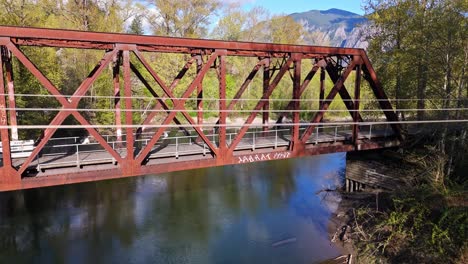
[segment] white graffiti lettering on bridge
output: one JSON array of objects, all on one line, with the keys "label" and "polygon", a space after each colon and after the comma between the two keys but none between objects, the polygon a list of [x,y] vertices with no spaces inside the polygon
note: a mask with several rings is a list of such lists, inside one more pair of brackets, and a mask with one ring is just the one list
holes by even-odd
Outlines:
[{"label": "white graffiti lettering on bridge", "polygon": [[238,163],[249,163],[261,161],[265,161],[290,158],[291,153],[289,152],[278,152],[274,153],[266,153],[252,154],[248,155],[238,156]]}]

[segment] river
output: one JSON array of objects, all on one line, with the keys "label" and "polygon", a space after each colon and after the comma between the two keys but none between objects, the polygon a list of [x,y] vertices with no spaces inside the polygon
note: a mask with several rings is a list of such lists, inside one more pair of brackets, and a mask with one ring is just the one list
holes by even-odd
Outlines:
[{"label": "river", "polygon": [[230,263],[316,263],[339,255],[340,251],[330,243],[327,227],[340,199],[336,194],[319,191],[325,188],[334,188],[342,182],[345,169],[345,153],[203,169],[163,174],[4,193],[0,193],[0,263]]}]

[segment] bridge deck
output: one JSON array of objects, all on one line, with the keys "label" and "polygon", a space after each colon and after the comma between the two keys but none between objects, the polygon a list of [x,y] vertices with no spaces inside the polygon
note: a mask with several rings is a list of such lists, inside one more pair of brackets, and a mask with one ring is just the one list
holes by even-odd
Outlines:
[{"label": "bridge deck", "polygon": [[[106,169],[117,165],[116,160],[97,143],[85,144],[80,143],[68,144],[79,140],[75,138],[63,138],[52,140],[28,168],[28,172],[36,177],[52,175],[65,168],[69,171],[82,171],[91,166],[93,170]],[[164,163],[173,164],[178,161],[208,159],[212,158],[209,148],[196,136],[171,136],[157,142],[147,159],[147,164],[160,164]],[[290,143],[291,134],[289,129],[281,129],[266,131],[250,131],[235,148],[234,155],[239,156],[250,154],[260,154],[275,150],[287,150]],[[343,145],[352,138],[352,131],[335,126],[317,128],[316,133],[307,142],[307,148],[313,148],[319,146],[334,144]],[[361,132],[359,136],[360,141],[392,137],[390,129],[374,129]],[[121,157],[125,157],[127,153],[125,142],[110,141],[112,137],[107,137],[108,141]],[[150,141],[150,135],[146,135],[136,141],[135,154]],[[20,167],[26,158],[13,158],[14,167]],[[231,133],[226,136],[229,146],[236,133]],[[209,139],[213,142],[217,143],[218,135],[210,135]],[[240,163],[245,162],[240,158]]]}]

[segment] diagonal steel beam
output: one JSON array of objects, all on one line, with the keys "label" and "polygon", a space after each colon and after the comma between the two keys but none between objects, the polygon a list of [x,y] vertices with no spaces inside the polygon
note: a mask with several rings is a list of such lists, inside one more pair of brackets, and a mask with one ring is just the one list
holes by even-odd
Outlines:
[{"label": "diagonal steel beam", "polygon": [[8,42],[6,46],[21,63],[28,69],[45,88],[63,105],[68,105],[69,103],[67,100],[49,79],[44,75],[40,71],[27,57],[24,53],[15,46],[12,42]]},{"label": "diagonal steel beam", "polygon": [[[176,106],[177,102],[183,100],[182,108],[179,111],[194,129],[200,137],[214,153],[217,153],[216,147],[213,144],[206,136],[191,117],[186,110],[184,110],[183,106],[188,96],[190,96],[190,93],[184,95],[181,100],[174,100],[175,97],[172,92],[165,84],[163,81],[153,69],[148,62],[142,55],[139,51],[135,49],[134,52],[137,57],[143,65],[148,71],[155,80],[161,87],[165,93],[174,104],[174,111]],[[213,60],[206,68],[206,64],[198,73],[194,81],[198,86],[202,81],[204,76],[211,66],[216,59],[217,56],[213,55],[219,55],[219,53],[217,50],[212,56],[209,61]]]},{"label": "diagonal steel beam", "polygon": [[[140,165],[147,156],[155,144],[159,139],[165,130],[167,125],[173,120],[178,111],[182,112],[186,101],[188,96],[193,92],[211,66],[220,54],[217,52],[215,52],[201,70],[183,94],[181,99],[177,100],[175,99],[170,91],[167,91],[168,96],[170,97],[174,103],[173,111],[169,114],[163,122],[162,125],[153,136],[142,151],[139,154],[136,160]],[[218,155],[217,150],[213,145],[202,132],[198,134],[205,142],[216,156]],[[154,72],[143,57],[139,58],[142,60],[143,65],[147,65],[150,69],[146,69],[154,73]],[[194,121],[192,119],[192,126],[197,129],[197,134],[199,130]]]},{"label": "diagonal steel beam", "polygon": [[[155,117],[157,113],[156,109],[160,106],[168,113],[170,112],[169,110],[169,106],[161,98],[147,81],[138,70],[133,63],[130,63],[130,67],[132,71],[152,95],[157,101],[156,105],[154,106],[152,110],[145,119],[142,124],[143,126],[149,124],[154,117]],[[181,122],[175,116],[174,121],[177,125],[181,125]],[[180,126],[179,129],[183,130],[187,133],[189,133],[184,127]]]},{"label": "diagonal steel beam", "polygon": [[[342,88],[339,91],[340,97],[341,97],[351,116],[354,118],[354,110],[355,108],[354,103],[348,91],[347,90],[345,85],[343,84]],[[331,80],[335,83],[337,82],[339,78],[340,78],[335,66],[334,67],[331,63],[327,63],[326,70]],[[362,117],[359,112],[357,115],[359,123],[363,121]]]},{"label": "diagonal steel beam", "polygon": [[250,125],[267,101],[266,101],[271,95],[274,90],[284,75],[289,69],[290,66],[294,59],[289,58],[283,65],[278,73],[270,84],[268,88],[265,92],[260,100],[257,104],[239,132],[231,144],[229,148],[229,152],[233,153],[233,152],[249,128]]},{"label": "diagonal steel beam", "polygon": [[[63,123],[63,122],[68,115],[72,114],[76,117],[77,115],[82,116],[76,110],[76,109],[81,98],[87,91],[100,73],[107,67],[113,56],[117,53],[117,49],[110,52],[106,53],[104,57],[89,74],[87,78],[83,81],[75,92],[68,101],[50,81],[15,45],[10,42],[6,46],[16,57],[44,86],[62,105],[62,109],[54,118],[50,124],[52,126],[57,126]],[[24,172],[32,161],[42,149],[47,141],[50,139],[57,129],[57,128],[48,127],[44,132],[44,138],[22,165],[19,171],[20,174]],[[96,139],[115,159],[119,161],[120,157],[108,144],[102,137],[97,137]],[[98,134],[97,132],[92,134]]]},{"label": "diagonal steel beam", "polygon": [[238,91],[230,102],[228,106],[227,105],[227,110],[232,110],[239,100],[258,72],[260,68],[264,65],[265,65],[266,59],[262,59],[254,66],[252,70],[246,78]]},{"label": "diagonal steel beam", "polygon": [[[320,67],[318,65],[314,65],[307,75],[303,83],[300,88],[298,94],[299,99],[300,97],[306,89],[316,73]],[[294,104],[295,100],[291,100],[288,104],[286,108],[286,110],[293,110],[294,108]],[[287,112],[282,112],[284,113],[280,113],[276,123],[278,124],[281,123],[282,118],[288,114]]]},{"label": "diagonal steel beam", "polygon": [[188,60],[184,66],[179,72],[178,74],[174,79],[169,87],[169,90],[172,91],[173,91],[176,86],[177,86],[179,82],[185,75],[187,71],[188,71],[195,60],[195,58],[191,57],[190,60]]},{"label": "diagonal steel beam", "polygon": [[44,135],[39,143],[34,149],[31,153],[29,157],[26,159],[18,170],[19,174],[21,175],[28,167],[47,143],[48,141],[53,135],[58,128],[56,126],[62,124],[65,119],[70,115],[70,112],[66,110],[62,109],[54,118],[49,124],[51,127],[46,128],[43,134]]},{"label": "diagonal steel beam", "polygon": [[[384,90],[383,89],[381,84],[375,72],[365,51],[361,51],[361,57],[363,61],[364,65],[363,65],[362,69],[364,73],[364,77],[369,83],[376,98],[379,99],[379,104],[383,111],[388,121],[394,122],[398,122],[398,117],[391,104]],[[403,136],[401,132],[401,128],[399,124],[393,123],[391,126],[395,134],[402,140]]]},{"label": "diagonal steel beam", "polygon": [[[172,82],[169,88],[170,91],[173,91],[176,86],[177,86],[179,82],[185,75],[187,71],[188,71],[195,60],[193,56],[184,66],[179,72]],[[154,111],[152,111],[147,117],[142,124],[144,125],[148,125],[157,113]],[[191,135],[190,134],[190,132],[188,132],[186,128],[182,128],[187,136]],[[153,108],[152,110],[156,110],[159,108],[158,102]],[[139,128],[138,131],[141,131],[141,128]]]},{"label": "diagonal steel beam", "polygon": [[314,128],[316,127],[316,123],[320,122],[322,120],[323,116],[336,95],[337,95],[340,89],[342,89],[343,85],[345,81],[349,75],[354,69],[356,65],[355,61],[353,61],[347,68],[343,74],[337,81],[325,100],[324,100],[319,112],[318,111],[310,122],[315,124],[309,126],[303,134],[300,140],[302,144],[305,144],[312,133]]},{"label": "diagonal steel beam", "polygon": [[[226,109],[227,111],[231,111],[240,99],[240,98],[243,94],[262,66],[265,62],[265,59],[263,59],[257,63],[253,68],[252,70],[246,78],[241,86],[233,98],[230,102]],[[219,125],[220,120],[218,119],[219,120],[215,123]]]}]

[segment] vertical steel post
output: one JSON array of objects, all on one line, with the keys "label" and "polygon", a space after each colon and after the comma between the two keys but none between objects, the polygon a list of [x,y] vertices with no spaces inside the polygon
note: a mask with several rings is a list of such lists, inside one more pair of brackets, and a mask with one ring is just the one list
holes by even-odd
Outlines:
[{"label": "vertical steel post", "polygon": [[219,57],[220,62],[219,65],[220,74],[219,75],[219,111],[220,109],[219,117],[220,115],[219,122],[220,127],[218,128],[219,133],[219,143],[218,147],[221,158],[225,155],[227,149],[226,136],[226,121],[227,115],[226,108],[227,110],[226,101],[226,57],[227,51],[223,51]]},{"label": "vertical steel post", "polygon": [[130,166],[133,166],[134,154],[134,138],[132,124],[133,124],[132,109],[132,100],[131,95],[132,97],[131,86],[131,79],[130,58],[129,51],[124,49],[123,56],[124,89],[125,101],[125,114],[126,134],[126,144],[127,154],[126,159]]},{"label": "vertical steel post", "polygon": [[[361,76],[361,63],[357,63],[355,71],[356,74],[355,79],[355,86],[354,93],[355,91],[354,98],[354,106],[353,119],[354,123],[353,128],[353,137],[352,135],[354,145],[357,146],[357,144],[359,136],[359,124],[358,126],[359,118],[360,97]],[[354,58],[354,59],[360,61],[360,57],[359,59]]]},{"label": "vertical steel post", "polygon": [[[202,124],[203,122],[203,77],[202,79],[197,87],[197,122],[198,124]],[[199,74],[202,69],[203,65],[202,55],[196,55],[195,57],[197,64],[197,74]]]},{"label": "vertical steel post", "polygon": [[3,66],[3,59],[2,50],[5,51],[5,50],[0,48],[0,126],[3,126],[0,129],[0,135],[2,146],[2,167],[0,167],[0,183],[14,186],[21,181],[21,176],[12,166],[11,152],[10,145],[9,131],[7,127],[8,125],[8,121],[6,107],[5,88]]},{"label": "vertical steel post", "polygon": [[116,132],[117,136],[117,140],[118,142],[122,142],[121,114],[120,107],[120,75],[119,77],[120,70],[121,56],[121,52],[118,52],[114,60],[113,72],[114,92],[114,97],[115,119],[115,124],[117,127]]},{"label": "vertical steel post", "polygon": [[323,104],[325,91],[325,67],[321,67],[320,70],[320,85],[319,102],[319,109],[321,109]]},{"label": "vertical steel post", "polygon": [[293,151],[297,150],[299,142],[299,137],[300,107],[300,103],[299,98],[300,100],[301,80],[301,61],[302,59],[300,54],[294,54],[294,65],[293,92],[292,96],[293,102],[293,109],[294,111],[292,117],[293,123],[290,150]]},{"label": "vertical steel post", "polygon": [[[0,129],[2,146],[2,152],[3,168],[9,168],[12,166],[10,146],[10,140],[7,125],[8,127],[8,121],[6,107],[5,88],[3,68],[3,60],[4,58],[2,53],[0,59],[0,125],[4,127]],[[7,175],[3,175],[3,178],[7,177]],[[3,49],[0,51],[4,51]]]},{"label": "vertical steel post", "polygon": [[[271,64],[270,58],[266,58],[263,67],[264,70],[263,75],[263,95],[268,92],[268,91],[270,84],[270,77],[271,79],[270,72],[270,62]],[[265,99],[266,101],[264,105],[263,106],[262,121],[263,127],[263,131],[268,131],[269,113],[269,97]]]},{"label": "vertical steel post", "polygon": [[8,107],[10,108],[9,113],[9,119],[11,127],[11,139],[14,140],[19,140],[18,133],[17,125],[16,108],[14,88],[14,83],[12,63],[11,52],[7,51],[5,53],[5,61],[4,59],[5,66],[6,76],[8,91]]}]

